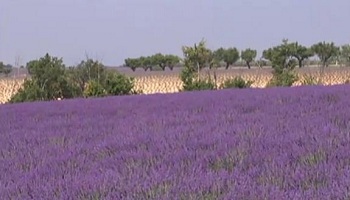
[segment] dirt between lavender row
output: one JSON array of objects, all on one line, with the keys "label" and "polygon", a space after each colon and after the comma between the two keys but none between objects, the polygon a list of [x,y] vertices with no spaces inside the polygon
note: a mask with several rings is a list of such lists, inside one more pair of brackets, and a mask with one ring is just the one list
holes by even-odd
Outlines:
[{"label": "dirt between lavender row", "polygon": [[[171,93],[178,92],[182,85],[182,83],[179,77],[181,70],[182,69],[176,68],[171,72],[168,68],[164,71],[148,71],[144,72],[141,68],[133,72],[129,69],[121,68],[117,70],[123,74],[135,78],[135,89],[142,90],[144,94],[163,93]],[[254,81],[251,87],[264,88],[268,82],[272,77],[272,68],[254,68],[250,69],[244,68],[234,68],[226,70],[224,69],[209,70],[205,69],[201,72],[201,76],[204,77],[210,74],[212,78],[215,73],[216,74],[218,86],[227,79],[237,77],[235,76],[240,76],[244,79]],[[325,73],[323,77],[323,84],[326,85],[342,84],[349,80],[350,80],[350,67],[330,67],[325,69]],[[16,93],[23,83],[24,78],[2,78],[0,81],[0,103],[4,103],[8,101],[12,95]],[[296,86],[301,84],[304,75],[311,75],[317,78],[320,76],[319,71],[319,67],[306,67],[296,70],[300,78],[301,79],[294,84]]]}]

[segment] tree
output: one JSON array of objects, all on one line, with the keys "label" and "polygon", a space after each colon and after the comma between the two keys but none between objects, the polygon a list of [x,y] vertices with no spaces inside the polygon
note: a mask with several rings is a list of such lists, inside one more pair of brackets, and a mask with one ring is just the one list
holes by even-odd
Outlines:
[{"label": "tree", "polygon": [[239,57],[239,52],[237,48],[231,48],[225,49],[221,47],[222,48],[217,49],[214,53],[214,57],[220,61],[222,61],[226,63],[225,69],[228,69],[230,65],[232,65],[236,62],[238,61]]},{"label": "tree", "polygon": [[166,55],[164,56],[165,58],[166,64],[170,70],[174,70],[173,69],[176,65],[180,63],[181,59],[178,56],[169,54],[170,55]]},{"label": "tree", "polygon": [[65,75],[65,66],[63,63],[62,59],[58,59],[57,57],[52,57],[48,54],[38,60],[34,60],[27,63],[27,67],[28,71],[31,76],[31,79],[27,79],[22,89],[17,92],[11,99],[10,102],[21,102],[39,100],[54,100],[58,98],[74,98],[74,91],[71,86]]},{"label": "tree", "polygon": [[196,68],[198,73],[198,80],[199,78],[199,74],[200,70],[207,66],[211,61],[210,59],[211,57],[211,50],[207,48],[204,40],[201,40],[198,45],[194,43],[194,47],[184,46],[183,45],[182,49],[185,59],[185,65],[187,65],[187,67],[194,68]]},{"label": "tree", "polygon": [[2,73],[4,73],[7,78],[12,71],[13,69],[13,66],[9,64],[5,65],[2,71]]},{"label": "tree", "polygon": [[223,60],[226,64],[226,68],[227,70],[229,66],[234,64],[234,63],[238,61],[239,57],[239,52],[237,48],[228,48],[225,52],[224,56],[224,60]]},{"label": "tree", "polygon": [[149,68],[151,72],[152,70],[152,68],[154,64],[151,57],[150,56],[144,57],[146,56],[141,56],[138,60],[137,64],[145,70],[143,71],[147,71]]},{"label": "tree", "polygon": [[125,66],[129,67],[131,70],[135,72],[138,66],[139,66],[138,61],[138,59],[134,58],[128,58],[123,62],[125,62]]},{"label": "tree", "polygon": [[[182,49],[184,56],[184,67],[181,72],[180,77],[183,83],[183,90],[187,91],[198,90],[216,89],[216,84],[212,82],[209,76],[209,80],[200,80],[200,71],[206,66],[210,65],[212,63],[213,55],[210,49],[207,49],[204,40],[201,40],[199,44],[195,44],[194,47],[184,46]],[[194,78],[197,74],[197,79]]]},{"label": "tree", "polygon": [[163,54],[159,53],[156,54],[151,56],[151,63],[153,63],[153,64],[158,66],[164,71],[167,65],[167,61],[165,56]]},{"label": "tree", "polygon": [[313,56],[313,53],[311,49],[301,45],[297,42],[296,42],[288,44],[291,49],[291,53],[293,57],[295,57],[298,61],[299,68],[301,68],[303,66],[303,62],[304,60],[309,58],[309,57]]},{"label": "tree", "polygon": [[88,82],[92,80],[93,80],[99,83],[99,82],[103,81],[106,77],[106,73],[105,68],[102,63],[99,62],[89,58],[86,60],[84,60],[79,63],[76,67],[71,68],[71,70],[72,74],[71,79],[74,83],[78,85],[81,91],[84,91]]},{"label": "tree", "polygon": [[274,71],[273,72],[273,77],[268,84],[268,86],[291,86],[297,79],[297,77],[295,73],[294,74],[294,69],[296,65],[297,64],[287,39],[283,39],[285,40],[282,40],[282,44],[268,49],[263,52],[263,57],[271,61],[272,67]]},{"label": "tree", "polygon": [[248,66],[248,69],[252,68],[250,67],[250,63],[254,61],[257,55],[257,51],[255,50],[253,50],[249,48],[245,50],[244,49],[241,53],[241,57],[243,61],[244,60],[245,61],[247,66]]},{"label": "tree", "polygon": [[0,73],[4,73],[3,72],[5,68],[5,66],[3,62],[0,62]]},{"label": "tree", "polygon": [[333,42],[329,43],[324,42],[320,42],[316,44],[315,44],[311,47],[312,51],[317,55],[320,60],[322,64],[321,68],[322,72],[325,66],[326,67],[328,66],[328,62],[332,57],[337,56],[338,52],[339,52],[339,48],[335,46],[335,45]]},{"label": "tree", "polygon": [[350,65],[350,44],[346,44],[346,45],[341,46],[340,56],[342,63],[346,65]]}]

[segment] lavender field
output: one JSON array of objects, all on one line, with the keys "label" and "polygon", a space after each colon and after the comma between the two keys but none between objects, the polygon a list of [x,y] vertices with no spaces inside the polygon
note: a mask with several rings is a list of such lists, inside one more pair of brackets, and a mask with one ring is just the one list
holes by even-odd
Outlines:
[{"label": "lavender field", "polygon": [[113,97],[96,99],[84,99],[10,105],[0,105],[0,199],[185,199],[322,199],[350,199],[350,85],[338,85],[336,86],[312,86],[284,88],[229,90],[179,93],[175,94]]}]

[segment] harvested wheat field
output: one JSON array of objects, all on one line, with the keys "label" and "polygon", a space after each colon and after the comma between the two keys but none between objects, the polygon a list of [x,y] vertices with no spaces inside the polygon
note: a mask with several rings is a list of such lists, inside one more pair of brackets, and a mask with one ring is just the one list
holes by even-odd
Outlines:
[{"label": "harvested wheat field", "polygon": [[[182,85],[180,78],[179,80],[180,69],[176,69],[172,71],[167,70],[165,71],[151,71],[143,72],[141,69],[134,72],[128,69],[123,68],[118,70],[118,71],[128,76],[135,78],[135,89],[142,90],[144,94],[163,93],[173,93],[178,92]],[[244,79],[254,81],[251,87],[264,88],[268,82],[272,77],[272,68],[266,68],[261,69],[257,68],[248,69],[238,68],[225,70],[225,69],[208,70],[204,69],[201,75],[204,77],[208,75],[209,72],[212,78],[214,74],[216,74],[218,86],[227,79],[237,77],[235,76],[240,76]],[[325,69],[325,72],[322,83],[325,85],[331,85],[342,84],[349,80],[350,80],[350,67],[330,67]],[[0,103],[6,103],[14,93],[20,88],[24,80],[23,78],[8,78],[0,80]],[[303,80],[303,75],[310,75],[316,78],[320,77],[319,71],[319,67],[307,67],[296,70],[300,78],[300,80],[295,83],[295,86],[300,85]]]},{"label": "harvested wheat field", "polygon": [[[148,75],[141,75],[138,73],[127,72],[126,74],[135,77],[136,89],[141,89],[145,94],[160,93],[169,93],[178,92],[182,86],[182,82],[179,78],[179,71],[166,71],[164,72],[151,72],[145,73]],[[213,78],[214,72],[216,73],[217,79],[217,84],[218,86],[222,83],[227,79],[233,78],[240,75],[243,79],[248,80],[254,81],[251,87],[256,87],[261,88],[265,87],[268,82],[272,77],[272,69],[260,69],[256,68],[254,69],[231,69],[227,70],[223,69],[211,70],[204,70],[201,76],[206,76],[209,72]],[[329,85],[342,84],[346,82],[350,77],[350,68],[346,67],[333,67],[325,70],[325,73],[322,81],[324,85]],[[296,71],[301,79],[295,83],[296,86],[301,84],[305,75],[310,75],[316,78],[320,77],[319,68],[312,67],[299,69]]]}]

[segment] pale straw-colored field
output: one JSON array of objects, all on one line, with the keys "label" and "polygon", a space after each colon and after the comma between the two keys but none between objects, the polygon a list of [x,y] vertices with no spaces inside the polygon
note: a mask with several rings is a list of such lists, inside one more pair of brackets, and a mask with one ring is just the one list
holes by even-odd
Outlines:
[{"label": "pale straw-colored field", "polygon": [[[135,89],[142,90],[144,94],[161,93],[171,93],[178,92],[182,85],[181,81],[179,78],[179,70],[175,70],[173,71],[167,71],[141,72],[143,73],[127,71],[122,73],[135,78]],[[246,80],[254,81],[252,87],[264,88],[272,76],[271,69],[255,69],[231,69],[227,70],[223,69],[219,69],[215,70],[217,78],[217,84],[220,85],[225,80],[236,76],[240,76]],[[322,81],[324,85],[342,84],[350,79],[350,67],[328,67],[325,71]],[[6,103],[14,93],[22,86],[24,79],[20,78],[14,79],[12,78],[0,79],[0,103]],[[301,79],[294,85],[300,85],[304,75],[311,75],[315,77],[319,77],[319,69],[315,67],[296,69]],[[209,71],[213,78],[214,70],[204,70],[202,74],[204,77]]]}]

